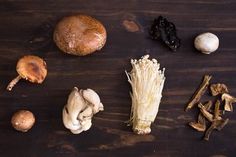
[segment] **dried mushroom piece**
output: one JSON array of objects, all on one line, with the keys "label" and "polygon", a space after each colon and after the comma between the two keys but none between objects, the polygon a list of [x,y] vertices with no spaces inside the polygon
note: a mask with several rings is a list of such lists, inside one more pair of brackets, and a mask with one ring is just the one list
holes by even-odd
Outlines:
[{"label": "dried mushroom piece", "polygon": [[207,130],[204,137],[204,140],[209,141],[209,138],[213,130],[216,129],[219,131],[228,123],[229,119],[227,118],[228,119],[223,120],[225,119],[221,120],[218,120],[214,121],[211,125]]},{"label": "dried mushroom piece", "polygon": [[[204,106],[200,103],[199,102],[198,106],[200,109],[200,111],[208,121],[213,122],[214,120],[214,115],[208,111],[206,110],[205,106]],[[222,119],[219,115],[217,118],[219,118],[216,120],[221,120]]]},{"label": "dried mushroom piece", "polygon": [[216,84],[211,84],[210,86],[211,94],[214,96],[216,96],[220,94],[229,93],[229,91],[226,85],[224,84],[218,83]]},{"label": "dried mushroom piece", "polygon": [[28,55],[19,59],[18,63],[17,61],[16,71],[17,71],[19,75],[14,79],[11,81],[7,87],[7,90],[9,91],[13,90],[12,89],[17,83],[22,78],[31,82],[41,84],[44,80],[47,74],[47,69],[46,62],[41,58],[37,56],[29,55]]},{"label": "dried mushroom piece", "polygon": [[208,75],[205,75],[203,81],[198,89],[194,94],[191,100],[188,104],[185,110],[186,111],[187,111],[193,107],[193,106],[199,102],[202,96],[205,92],[207,89],[209,85],[209,81],[211,80],[212,76]]},{"label": "dried mushroom piece", "polygon": [[220,116],[220,102],[218,99],[215,104],[215,106],[213,118],[211,121],[212,122],[210,127],[207,130],[204,137],[205,138],[203,139],[208,141],[211,134],[214,129],[217,129],[219,131],[228,123],[229,119],[222,119]]},{"label": "dried mushroom piece", "polygon": [[175,23],[170,22],[165,18],[164,18],[161,16],[157,17],[159,18],[154,19],[154,20],[149,33],[150,35],[153,40],[157,40],[159,39],[167,46],[173,51],[175,51],[179,48],[181,44],[181,40],[180,39],[177,35],[177,30],[174,24]]},{"label": "dried mushroom piece", "polygon": [[91,89],[81,90],[83,89],[79,90],[76,86],[74,88],[70,94],[66,105],[64,106],[63,111],[63,122],[65,127],[69,129],[74,134],[78,134],[84,131],[87,131],[92,125],[92,119],[93,115],[99,112],[104,110],[103,104],[101,103],[100,98],[96,92]]},{"label": "dried mushroom piece", "polygon": [[[190,122],[189,125],[196,130],[200,132],[204,132],[206,129],[206,120],[203,114],[200,112],[198,116],[198,121],[196,122]],[[208,101],[204,106],[207,111],[209,111],[212,105],[212,101]]]},{"label": "dried mushroom piece", "polygon": [[222,101],[225,101],[224,110],[229,111],[233,111],[233,105],[232,104],[236,102],[236,98],[226,93],[222,95],[222,98],[221,96]]}]

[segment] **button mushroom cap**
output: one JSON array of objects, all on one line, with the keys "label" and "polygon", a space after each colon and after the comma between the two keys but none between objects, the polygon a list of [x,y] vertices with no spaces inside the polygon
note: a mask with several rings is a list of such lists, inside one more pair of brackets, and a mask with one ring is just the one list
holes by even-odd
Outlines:
[{"label": "button mushroom cap", "polygon": [[18,61],[16,69],[19,75],[23,78],[33,83],[42,83],[44,80],[47,74],[47,69],[46,62],[44,60],[37,56],[28,55],[23,57]]},{"label": "button mushroom cap", "polygon": [[194,43],[195,48],[205,54],[209,54],[217,50],[219,46],[219,41],[218,37],[214,34],[207,32],[208,33],[204,33],[199,35],[195,38]]},{"label": "button mushroom cap", "polygon": [[57,25],[54,31],[54,33],[53,37],[56,44],[63,52],[74,55],[82,56],[90,54],[98,50],[99,50],[105,45],[107,36],[106,30],[104,26],[97,20],[96,19],[86,15],[74,15],[72,16],[66,17],[61,20]]},{"label": "button mushroom cap", "polygon": [[47,73],[47,69],[46,62],[42,59],[40,57],[31,55],[27,55],[19,59],[18,63],[17,61],[16,71],[17,71],[19,75],[11,81],[7,87],[7,90],[11,91],[12,89],[17,83],[22,78],[29,81],[33,83],[37,83],[41,84],[44,80],[46,77]]},{"label": "button mushroom cap", "polygon": [[11,122],[13,127],[17,130],[22,132],[26,132],[30,129],[31,129],[35,122],[35,118],[32,112],[31,112],[27,110],[20,110],[16,112],[12,117]]}]

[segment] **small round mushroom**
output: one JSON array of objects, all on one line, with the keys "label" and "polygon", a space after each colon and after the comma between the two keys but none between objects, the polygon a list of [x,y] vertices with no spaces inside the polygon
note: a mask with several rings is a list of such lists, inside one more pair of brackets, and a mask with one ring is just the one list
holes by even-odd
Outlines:
[{"label": "small round mushroom", "polygon": [[35,122],[35,118],[32,112],[31,112],[27,110],[20,110],[18,111],[12,116],[11,123],[13,127],[17,130],[22,132],[26,132],[30,129],[31,129]]},{"label": "small round mushroom", "polygon": [[105,45],[107,36],[106,30],[102,23],[97,20],[96,19],[86,15],[74,15],[72,16],[66,17],[61,20],[57,25],[54,31],[54,33],[53,37],[56,44],[63,52],[74,55],[83,56],[90,54],[98,50],[99,50]]},{"label": "small round mushroom", "polygon": [[195,48],[205,54],[209,54],[217,50],[219,46],[219,41],[218,37],[214,34],[207,32],[208,33],[204,33],[199,35],[195,38],[194,43]]},{"label": "small round mushroom", "polygon": [[19,59],[18,63],[17,61],[16,71],[17,71],[19,75],[11,81],[7,87],[8,92],[9,91],[13,90],[12,89],[21,78],[22,80],[22,78],[31,82],[41,84],[44,80],[47,74],[47,69],[46,62],[41,58],[37,56],[29,55],[28,55]]}]

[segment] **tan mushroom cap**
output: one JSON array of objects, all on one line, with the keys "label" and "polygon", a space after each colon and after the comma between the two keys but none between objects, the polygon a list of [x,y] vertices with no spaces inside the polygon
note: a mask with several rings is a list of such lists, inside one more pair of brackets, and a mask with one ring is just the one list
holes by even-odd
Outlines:
[{"label": "tan mushroom cap", "polygon": [[13,127],[17,130],[22,132],[26,132],[30,129],[31,129],[35,122],[35,118],[32,112],[31,112],[27,110],[20,110],[16,112],[12,117],[11,122]]},{"label": "tan mushroom cap", "polygon": [[23,57],[18,61],[16,69],[19,75],[23,78],[30,81],[30,82],[37,83],[42,83],[44,80],[47,74],[47,69],[46,62],[38,56],[28,55]]},{"label": "tan mushroom cap", "polygon": [[54,35],[53,37],[56,44],[63,52],[70,54],[81,56],[87,55],[99,50],[105,45],[107,36],[106,30],[102,23],[97,20],[96,19],[86,15],[75,15],[67,17],[66,17],[61,20],[57,25],[54,31]]}]

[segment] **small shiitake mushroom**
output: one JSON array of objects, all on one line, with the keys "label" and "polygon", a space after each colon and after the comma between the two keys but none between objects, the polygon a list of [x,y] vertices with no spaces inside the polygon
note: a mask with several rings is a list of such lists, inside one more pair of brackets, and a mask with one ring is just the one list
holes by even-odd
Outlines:
[{"label": "small shiitake mushroom", "polygon": [[22,132],[26,132],[30,129],[31,129],[35,122],[35,118],[32,112],[31,112],[27,110],[20,110],[18,111],[12,116],[11,123],[13,127],[17,130]]},{"label": "small shiitake mushroom", "polygon": [[96,19],[86,15],[72,15],[74,16],[65,17],[58,23],[54,31],[54,33],[53,37],[56,44],[59,48],[61,50],[66,53],[74,55],[83,56],[90,54],[98,50],[99,50],[105,45],[107,36],[106,30],[102,23],[97,20]]},{"label": "small shiitake mushroom", "polygon": [[11,91],[12,89],[21,78],[22,80],[22,78],[31,82],[41,84],[44,80],[47,74],[47,69],[46,62],[41,58],[37,56],[29,55],[28,55],[19,59],[18,63],[17,61],[16,71],[17,71],[19,75],[14,79],[11,81],[7,87],[7,90]]},{"label": "small shiitake mushroom", "polygon": [[219,46],[219,41],[218,37],[214,34],[207,32],[208,33],[204,33],[199,35],[195,38],[194,43],[195,48],[205,54],[209,54],[217,50]]}]

